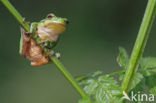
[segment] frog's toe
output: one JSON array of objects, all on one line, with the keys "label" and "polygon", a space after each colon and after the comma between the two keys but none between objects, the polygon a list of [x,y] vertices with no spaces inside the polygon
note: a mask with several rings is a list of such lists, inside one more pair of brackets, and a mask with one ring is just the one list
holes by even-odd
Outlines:
[{"label": "frog's toe", "polygon": [[60,59],[61,56],[60,53],[55,53],[56,58]]}]

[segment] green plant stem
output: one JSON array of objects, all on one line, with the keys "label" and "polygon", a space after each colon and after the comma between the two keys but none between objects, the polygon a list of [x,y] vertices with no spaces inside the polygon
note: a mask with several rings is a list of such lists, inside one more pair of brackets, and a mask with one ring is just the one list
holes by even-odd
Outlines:
[{"label": "green plant stem", "polygon": [[[62,73],[72,85],[82,97],[86,97],[86,95],[82,88],[80,87],[76,81],[72,76],[63,65],[57,58],[53,56],[51,59],[53,62]],[[23,22],[23,19],[21,15],[20,14],[8,0],[1,0],[1,1],[4,5],[16,19],[24,29],[28,32],[29,32],[30,28],[29,24],[25,22]]]},{"label": "green plant stem", "polygon": [[133,49],[130,60],[128,67],[126,71],[125,77],[122,84],[122,91],[128,92],[131,85],[131,83],[136,72],[138,68],[139,62],[140,59],[143,53],[148,37],[150,31],[153,23],[156,12],[155,13],[156,7],[156,0],[148,0],[148,2],[145,13],[143,19],[138,35]]}]

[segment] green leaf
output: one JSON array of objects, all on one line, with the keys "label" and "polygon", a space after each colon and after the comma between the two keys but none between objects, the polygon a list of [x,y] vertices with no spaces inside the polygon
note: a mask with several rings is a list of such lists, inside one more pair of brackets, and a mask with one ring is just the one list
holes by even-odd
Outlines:
[{"label": "green leaf", "polygon": [[86,93],[92,95],[90,94],[95,94],[96,90],[96,89],[98,86],[98,82],[96,80],[92,79],[88,79],[86,82],[88,85],[84,87],[84,89]]},{"label": "green leaf", "polygon": [[130,90],[136,87],[136,85],[138,85],[142,80],[144,78],[142,74],[140,73],[135,73],[135,74],[132,81],[131,85]]},{"label": "green leaf", "polygon": [[148,57],[146,58],[142,58],[140,62],[140,64],[142,71],[141,71],[145,77],[148,77],[152,75],[156,74],[156,58],[152,57]]},{"label": "green leaf", "polygon": [[152,94],[156,95],[156,86],[150,89],[150,93],[152,93]]},{"label": "green leaf", "polygon": [[156,89],[155,91],[156,87],[156,83],[155,78],[156,80],[156,74],[152,74],[154,75],[146,76],[145,79],[145,85],[148,87],[149,91],[150,92],[155,95],[156,95]]},{"label": "green leaf", "polygon": [[119,80],[122,81],[124,77],[125,73],[126,72],[121,73],[119,76]]},{"label": "green leaf", "polygon": [[148,57],[146,58],[142,58],[140,62],[140,65],[142,69],[155,68],[156,68],[156,58],[152,57]]},{"label": "green leaf", "polygon": [[117,63],[118,61],[119,66],[125,69],[127,68],[129,60],[129,58],[128,54],[124,48],[120,47],[119,50],[119,54],[117,58]]},{"label": "green leaf", "polygon": [[[131,85],[130,90],[136,87],[136,85],[138,85],[142,80],[144,78],[142,74],[137,72],[136,74],[135,72],[135,74],[132,81]],[[121,82],[124,78],[124,71],[123,73],[119,75],[119,79]]]},{"label": "green leaf", "polygon": [[120,87],[117,83],[117,81],[113,78],[107,75],[104,75],[100,76],[96,78],[89,78],[83,81],[84,89],[85,92],[91,97],[92,97],[92,100],[94,100],[94,103],[121,103],[122,99],[121,101],[121,95],[122,95],[120,91],[121,88]]},{"label": "green leaf", "polygon": [[144,77],[145,76],[149,76],[154,75],[156,74],[156,68],[147,68],[149,69],[145,69],[143,72]]},{"label": "green leaf", "polygon": [[88,77],[95,77],[103,73],[100,71],[95,71],[97,72],[90,73],[89,72]]},{"label": "green leaf", "polygon": [[97,76],[103,73],[100,71],[95,71],[97,72],[90,73],[86,75],[77,76],[76,79],[79,83],[80,85],[85,84],[85,80],[96,77]]},{"label": "green leaf", "polygon": [[[141,92],[141,94],[148,92],[147,91],[145,88],[145,79],[143,79],[135,86],[136,87],[130,90],[133,91],[135,93],[139,92],[137,91]],[[129,93],[131,93],[130,91]]]},{"label": "green leaf", "polygon": [[156,73],[156,68],[154,68],[152,69],[148,70],[153,73]]},{"label": "green leaf", "polygon": [[[135,74],[132,81],[131,85],[130,90],[134,89],[143,79],[144,78],[142,74],[140,73],[135,73]],[[120,73],[119,80],[122,81],[124,77],[124,73],[122,73],[121,75]],[[141,87],[137,87],[140,88],[141,90]],[[140,84],[140,86],[141,86],[141,85]]]},{"label": "green leaf", "polygon": [[145,77],[145,83],[148,87],[152,88],[156,86],[156,80],[155,82],[156,76],[156,75],[152,75]]}]

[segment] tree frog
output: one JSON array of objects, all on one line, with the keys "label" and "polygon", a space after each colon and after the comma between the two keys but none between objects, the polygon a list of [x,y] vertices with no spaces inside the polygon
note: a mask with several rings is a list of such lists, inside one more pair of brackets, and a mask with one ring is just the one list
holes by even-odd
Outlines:
[{"label": "tree frog", "polygon": [[66,27],[67,27],[68,21],[66,18],[56,17],[54,14],[50,13],[52,14],[48,14],[48,16],[44,19],[39,22],[35,22],[31,23],[30,32],[26,32],[23,28],[21,28],[21,32],[20,47],[20,54],[24,56],[29,60],[31,61],[31,65],[34,66],[41,66],[41,65],[49,63],[49,55],[44,54],[43,49],[44,48],[48,49],[48,50],[52,51],[52,49],[56,44],[58,40],[61,33],[65,31]]}]

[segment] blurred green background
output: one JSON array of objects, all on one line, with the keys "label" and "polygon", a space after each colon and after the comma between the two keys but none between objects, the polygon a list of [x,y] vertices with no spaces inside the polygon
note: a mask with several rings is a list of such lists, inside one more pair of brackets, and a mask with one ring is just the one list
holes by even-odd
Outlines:
[{"label": "blurred green background", "polygon": [[[118,54],[118,47],[121,46],[125,47],[128,51],[129,55],[133,47],[146,5],[147,0],[10,0],[20,13],[25,17],[27,21],[39,21],[45,17],[49,13],[55,13],[57,16],[66,17],[69,19],[70,23],[66,32],[62,34],[60,41],[55,49],[57,51],[61,53],[61,60],[62,62],[72,74],[74,76],[92,72],[99,70],[103,71],[105,73],[109,73],[113,71],[117,71],[120,69],[116,62],[116,58]],[[29,61],[23,57],[19,55],[18,51],[20,35],[20,30],[18,22],[16,21],[4,6],[0,2],[0,70],[0,103],[76,103],[80,97],[74,89],[62,75],[53,64],[49,64],[44,66],[38,67],[31,67]],[[147,46],[145,51],[144,56],[156,56],[155,40],[156,36],[156,29],[154,29],[156,26],[156,22],[154,22],[154,26],[150,35]]]}]

